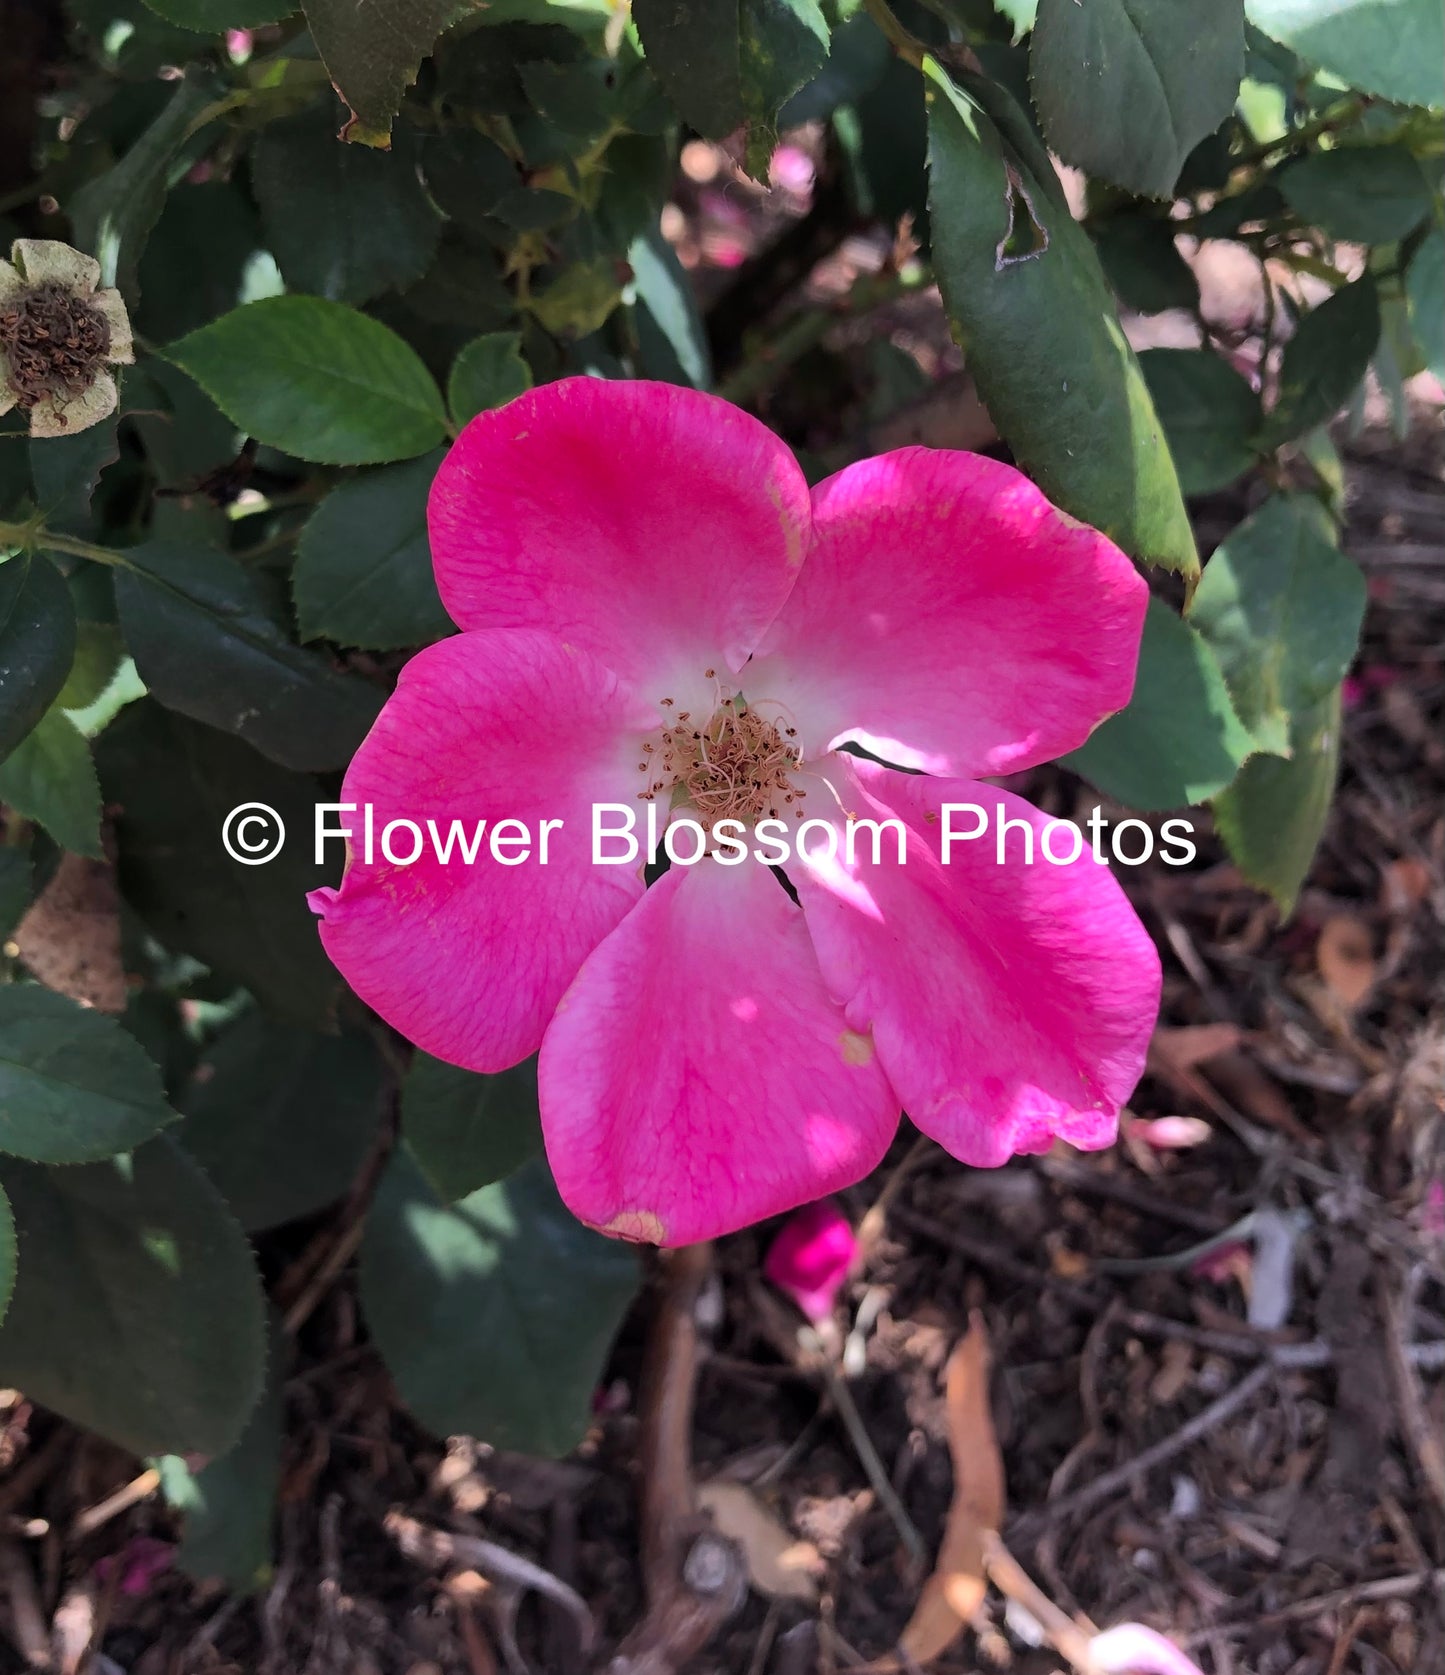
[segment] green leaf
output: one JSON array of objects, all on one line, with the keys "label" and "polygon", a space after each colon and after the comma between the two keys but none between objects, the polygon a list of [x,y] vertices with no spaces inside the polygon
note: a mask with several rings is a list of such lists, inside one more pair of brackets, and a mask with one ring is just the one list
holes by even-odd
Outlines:
[{"label": "green leaf", "polygon": [[371,1039],[359,1033],[330,1036],[271,1020],[253,1010],[226,1028],[203,1054],[180,1105],[185,1119],[175,1135],[206,1171],[248,1233],[259,1231],[313,1212],[340,1197],[352,1183],[376,1137],[380,1118],[381,1062]]},{"label": "green leaf", "polygon": [[13,1291],[17,1267],[17,1243],[14,1217],[4,1190],[0,1187],[0,1323],[3,1323]]},{"label": "green leaf", "polygon": [[89,744],[66,713],[53,708],[0,766],[0,801],[22,816],[40,823],[60,847],[95,859],[104,858],[100,837],[101,801]]},{"label": "green leaf", "polygon": [[1276,184],[1290,206],[1303,221],[1334,238],[1372,245],[1391,243],[1404,237],[1431,211],[1431,191],[1418,161],[1405,146],[1390,144],[1340,147],[1307,155],[1275,174]]},{"label": "green leaf", "polygon": [[1171,196],[1186,156],[1231,114],[1244,70],[1244,0],[1089,0],[1039,0],[1030,49],[1030,74],[1034,100],[1049,144],[1064,160],[1142,196]]},{"label": "green leaf", "polygon": [[9,940],[28,908],[35,893],[34,867],[28,845],[0,844],[0,942]]},{"label": "green leaf", "polygon": [[0,563],[0,762],[10,755],[39,723],[61,691],[73,661],[77,634],[75,614],[68,588],[55,568],[43,557],[22,553]]},{"label": "green leaf", "polygon": [[1273,448],[1332,418],[1346,404],[1366,372],[1381,335],[1381,316],[1376,284],[1369,273],[1344,286],[1303,317],[1283,353],[1276,404],[1266,417],[1261,435],[1264,446]]},{"label": "green leaf", "polygon": [[1100,528],[1134,556],[1194,575],[1199,564],[1169,449],[1091,244],[1060,197],[1023,163],[1007,156],[999,132],[978,104],[928,60],[930,193],[935,266],[954,335],[963,348],[988,411],[1020,461],[1048,496],[1070,513]]},{"label": "green leaf", "polygon": [[1411,258],[1406,274],[1406,290],[1411,328],[1431,370],[1438,379],[1445,383],[1445,231],[1436,229],[1419,246]]},{"label": "green leaf", "polygon": [[[265,254],[258,213],[239,176],[180,183],[171,188],[138,268],[142,301],[133,321],[147,340],[163,343],[198,328],[249,299],[249,286],[270,258]],[[131,386],[135,373],[126,373],[126,409],[154,404],[135,400]],[[157,364],[153,358],[147,362],[152,371]]]},{"label": "green leaf", "polygon": [[221,1453],[237,1439],[260,1393],[264,1369],[262,1292],[250,1249],[219,1194],[179,1146],[163,1135],[131,1153],[107,1161],[56,1168],[10,1159],[0,1160],[0,1180],[14,1210],[22,1259],[10,1310],[0,1334],[0,1376],[31,1398],[139,1455],[168,1451]]},{"label": "green leaf", "polygon": [[1445,106],[1445,14],[1437,0],[1245,0],[1248,17],[1259,30],[1352,87],[1399,103],[1435,107]]},{"label": "green leaf", "polygon": [[[321,867],[313,863],[314,804],[324,799],[319,783],[276,767],[234,737],[195,723],[146,699],[127,707],[97,740],[98,765],[108,802],[118,805],[115,827],[119,884],[124,898],[164,946],[192,956],[253,992],[262,1003],[293,1022],[326,1026],[340,982],[321,945],[304,893],[336,880],[337,866]],[[256,801],[278,812],[288,835],[281,853],[266,865],[240,865],[227,854],[221,842],[222,824],[232,808]]]},{"label": "green leaf", "polygon": [[427,496],[441,456],[436,454],[364,475],[340,485],[325,498],[302,532],[292,584],[301,636],[306,639],[327,637],[347,646],[388,649],[423,645],[455,631],[436,590],[426,526]]},{"label": "green leaf", "polygon": [[708,138],[721,139],[745,123],[758,130],[749,143],[749,169],[756,174],[765,171],[779,109],[825,63],[829,45],[828,24],[816,0],[634,0],[633,14],[650,67],[686,122]]},{"label": "green leaf", "polygon": [[1100,725],[1084,745],[1061,760],[1106,795],[1127,806],[1144,811],[1162,811],[1201,802],[1227,786],[1256,746],[1234,709],[1219,662],[1206,640],[1158,599],[1150,599],[1135,686],[1130,705]]},{"label": "green leaf", "polygon": [[196,1580],[218,1579],[237,1593],[256,1592],[272,1579],[274,1551],[273,1531],[278,1497],[285,1414],[284,1385],[290,1361],[290,1345],[275,1315],[269,1321],[266,1379],[261,1397],[235,1444],[223,1454],[194,1468],[181,1456],[169,1453],[156,1461],[166,1502],[185,1516],[184,1531],[176,1556],[178,1566]]},{"label": "green leaf", "polygon": [[1095,248],[1107,279],[1124,306],[1142,313],[1156,313],[1173,309],[1196,310],[1200,295],[1193,272],[1178,250],[1172,225],[1166,218],[1119,213],[1108,218],[1094,231]]},{"label": "green leaf", "polygon": [[371,1333],[403,1398],[423,1423],[441,1435],[467,1433],[498,1447],[558,1457],[577,1445],[587,1426],[591,1399],[618,1327],[638,1284],[637,1258],[629,1248],[587,1230],[564,1208],[541,1161],[448,1207],[439,1199],[403,1146],[390,1158],[367,1222],[360,1258],[362,1304]]},{"label": "green leaf", "polygon": [[165,706],[241,737],[282,766],[308,771],[342,767],[349,761],[381,708],[381,693],[358,677],[337,674],[318,654],[293,645],[266,613],[251,577],[234,558],[198,543],[152,540],[124,552],[124,566],[115,572],[115,595],[122,628],[142,681]]},{"label": "green leaf", "polygon": [[346,139],[383,148],[388,144],[394,114],[399,109],[407,87],[415,80],[421,61],[446,26],[475,8],[476,0],[369,0],[364,6],[357,0],[302,0],[315,45],[338,92],[353,112],[342,133]]},{"label": "green leaf", "polygon": [[88,525],[91,500],[103,470],[119,458],[118,421],[115,415],[70,436],[32,440],[30,444],[31,469],[37,507],[49,528],[61,530],[83,529]]},{"label": "green leaf", "polygon": [[515,164],[493,140],[472,128],[459,128],[428,138],[422,153],[422,168],[430,194],[443,214],[462,225],[486,233],[501,201],[521,185],[521,177]]},{"label": "green leaf", "polygon": [[311,110],[265,128],[252,153],[252,180],[270,247],[289,287],[342,302],[361,303],[385,290],[410,283],[424,272],[439,245],[440,221],[417,176],[415,143],[409,131],[387,152],[347,144],[337,138],[326,110]]},{"label": "green leaf", "polygon": [[630,244],[627,260],[633,271],[636,297],[635,318],[643,369],[648,376],[704,389],[712,382],[711,356],[705,330],[690,281],[671,245],[655,227]]},{"label": "green leaf", "polygon": [[43,1163],[74,1164],[110,1157],[149,1139],[174,1120],[155,1065],[117,1022],[44,988],[15,984],[0,988],[0,1151]]},{"label": "green leaf", "polygon": [[253,302],[186,336],[166,350],[168,358],[188,372],[238,426],[262,442],[309,461],[334,464],[381,463],[422,454],[442,441],[446,423],[439,390],[415,351],[386,326],[342,304],[316,297],[280,296]]},{"label": "green leaf", "polygon": [[465,1071],[417,1051],[402,1087],[402,1131],[413,1158],[444,1202],[452,1202],[510,1175],[542,1150],[535,1059],[492,1076]]},{"label": "green leaf", "polygon": [[1291,718],[1319,702],[1340,684],[1356,652],[1366,596],[1363,574],[1332,540],[1329,519],[1317,502],[1305,497],[1275,496],[1232,532],[1209,560],[1191,606],[1190,621],[1216,652],[1239,717],[1267,753],[1288,754]]},{"label": "green leaf", "polygon": [[172,163],[190,136],[194,123],[216,98],[216,88],[209,76],[193,71],[174,84],[174,91],[162,110],[113,167],[81,187],[67,206],[76,246],[95,255],[101,264],[103,284],[118,286],[132,304],[138,296],[138,261],[162,210]]},{"label": "green leaf", "polygon": [[1189,495],[1209,493],[1227,486],[1259,461],[1254,441],[1262,421],[1261,402],[1246,380],[1212,350],[1160,348],[1142,352],[1138,360],[1170,445],[1182,491]]},{"label": "green leaf", "polygon": [[181,27],[216,35],[228,29],[252,28],[284,19],[298,8],[291,0],[144,0],[147,6],[164,19]]},{"label": "green leaf", "polygon": [[521,335],[513,331],[482,334],[463,347],[453,362],[448,381],[447,398],[454,424],[459,428],[479,413],[500,407],[532,387],[531,371],[521,353]]},{"label": "green leaf", "polygon": [[562,269],[558,277],[530,300],[530,308],[537,321],[552,335],[574,340],[598,331],[622,300],[622,290],[615,263],[606,256],[571,263]]},{"label": "green leaf", "polygon": [[1216,827],[1234,860],[1249,883],[1270,893],[1286,917],[1291,912],[1314,857],[1328,815],[1338,771],[1340,734],[1340,699],[1338,690],[1294,718],[1289,741],[1290,756],[1260,755],[1247,762],[1236,780],[1213,804]]}]

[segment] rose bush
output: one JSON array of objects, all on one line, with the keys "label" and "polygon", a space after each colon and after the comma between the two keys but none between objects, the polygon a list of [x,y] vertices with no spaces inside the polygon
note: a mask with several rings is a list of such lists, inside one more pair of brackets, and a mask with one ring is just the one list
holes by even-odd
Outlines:
[{"label": "rose bush", "polygon": [[[998,867],[965,845],[952,867],[803,861],[781,882],[762,865],[592,869],[559,842],[556,867],[392,868],[314,841],[316,806],[368,801],[406,816],[558,817],[593,797],[739,818],[868,815],[928,838],[943,800],[981,801],[973,782],[1048,763],[1136,816],[1195,809],[1246,879],[1291,910],[1327,816],[1364,584],[1340,546],[1342,474],[1330,427],[1372,381],[1404,424],[1406,378],[1445,371],[1442,22],[1437,0],[1231,0],[1149,9],[1058,0],[738,4],[540,0],[442,7],[279,0],[76,0],[14,51],[0,185],[0,911],[6,936],[0,1031],[0,1381],[147,1456],[191,1521],[182,1562],[249,1586],[267,1565],[288,1342],[306,1311],[275,1279],[319,1225],[343,1258],[358,1238],[361,1314],[401,1393],[427,1427],[542,1452],[575,1444],[639,1272],[637,1252],[580,1224],[677,1242],[740,1226],[860,1177],[888,1145],[900,1113],[977,1166],[1062,1138],[1104,1144],[1137,1075],[1157,996],[1158,960],[1105,866]],[[968,379],[973,452],[904,450],[878,439]],[[1194,257],[1220,243],[1260,281],[1241,311],[1201,293]],[[1201,567],[1186,502],[1222,492],[1234,526]]]}]

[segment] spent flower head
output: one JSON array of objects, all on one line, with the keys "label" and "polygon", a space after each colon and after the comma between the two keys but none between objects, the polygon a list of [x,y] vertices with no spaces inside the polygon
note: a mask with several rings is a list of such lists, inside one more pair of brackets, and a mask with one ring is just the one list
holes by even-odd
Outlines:
[{"label": "spent flower head", "polygon": [[119,393],[111,367],[134,362],[131,324],[118,290],[98,288],[102,272],[98,261],[59,241],[20,239],[13,244],[9,261],[0,260],[0,416],[17,406],[27,414],[32,437],[70,436],[106,418],[116,407]]}]

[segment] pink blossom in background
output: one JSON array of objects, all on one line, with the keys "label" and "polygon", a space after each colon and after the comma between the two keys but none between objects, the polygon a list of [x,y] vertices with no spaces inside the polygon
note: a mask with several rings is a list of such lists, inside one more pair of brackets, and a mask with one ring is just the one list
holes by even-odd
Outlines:
[{"label": "pink blossom in background", "polygon": [[[1037,834],[1045,817],[1018,797],[977,783],[1071,751],[1131,694],[1148,589],[1107,538],[1061,513],[1016,469],[962,452],[907,449],[854,464],[811,490],[789,449],[759,422],[717,398],[670,385],[573,378],[539,388],[468,424],[436,475],[428,513],[441,599],[463,632],[416,655],[345,776],[344,802],[374,805],[375,821],[561,820],[546,865],[444,864],[428,849],[409,867],[353,852],[339,889],[313,893],[326,949],[362,999],[427,1052],[472,1070],[495,1072],[539,1050],[539,1097],[547,1153],[562,1196],[581,1220],[619,1236],[677,1245],[721,1234],[839,1190],[879,1164],[905,1107],[918,1127],[963,1161],[988,1167],[1061,1138],[1088,1149],[1108,1145],[1142,1068],[1161,989],[1158,955],[1115,880],[1087,849],[1069,865],[995,863],[992,843],[958,845],[944,867],[937,835],[944,802],[999,802]],[[898,865],[895,842],[789,864],[790,895],[760,860],[675,867],[646,889],[641,867],[592,864],[594,803],[701,815],[842,828],[847,816],[903,823],[908,864]],[[839,752],[850,741],[895,767]]]},{"label": "pink blossom in background", "polygon": [[814,183],[815,167],[812,158],[798,146],[783,143],[774,150],[769,165],[769,181],[776,187],[800,195],[810,193]]},{"label": "pink blossom in background", "polygon": [[1175,1115],[1149,1119],[1135,1119],[1129,1126],[1129,1133],[1156,1150],[1166,1151],[1190,1149],[1208,1141],[1214,1136],[1210,1124],[1199,1118]]},{"label": "pink blossom in background", "polygon": [[770,1246],[762,1268],[766,1278],[793,1300],[815,1325],[830,1316],[840,1289],[846,1280],[858,1244],[850,1224],[830,1199],[804,1206],[789,1218]]},{"label": "pink blossom in background", "polygon": [[137,1536],[128,1541],[119,1553],[104,1556],[96,1562],[95,1571],[98,1580],[104,1585],[116,1574],[119,1593],[128,1597],[140,1597],[149,1593],[157,1578],[173,1565],[175,1545],[150,1536]]}]

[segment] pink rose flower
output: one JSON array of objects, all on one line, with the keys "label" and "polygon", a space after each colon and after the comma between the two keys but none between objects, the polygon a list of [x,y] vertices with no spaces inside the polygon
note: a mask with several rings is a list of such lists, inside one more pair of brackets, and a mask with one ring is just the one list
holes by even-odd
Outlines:
[{"label": "pink rose flower", "polygon": [[831,1200],[824,1200],[801,1207],[784,1225],[769,1248],[762,1268],[767,1279],[795,1302],[801,1311],[816,1325],[830,1316],[839,1291],[846,1280],[858,1244],[851,1226]]},{"label": "pink rose flower", "polygon": [[[1073,863],[1023,865],[1020,831],[1004,866],[990,841],[957,844],[944,866],[938,832],[945,802],[1000,803],[1037,835],[1045,817],[1018,797],[977,783],[1066,753],[1130,698],[1148,589],[1107,538],[1059,512],[1015,469],[964,453],[911,448],[852,465],[811,491],[786,446],[756,420],[717,398],[669,385],[576,378],[541,387],[469,423],[437,473],[428,512],[437,586],[461,633],[417,654],[347,772],[344,802],[373,808],[376,833],[394,818],[435,823],[557,820],[546,864],[444,863],[430,844],[407,866],[354,845],[340,889],[313,893],[326,950],[364,1001],[430,1054],[489,1073],[537,1052],[545,1147],[562,1197],[582,1221],[623,1237],[680,1245],[733,1230],[855,1182],[879,1164],[905,1106],[917,1126],[966,1163],[991,1166],[1061,1138],[1088,1149],[1107,1145],[1142,1069],[1160,993],[1159,957],[1117,883],[1086,847]],[[891,838],[789,865],[790,890],[754,855],[673,867],[647,889],[642,867],[593,864],[592,807],[600,801],[753,824],[761,817],[841,829],[847,816],[901,822],[907,864]],[[851,740],[895,767],[838,751]]]}]

